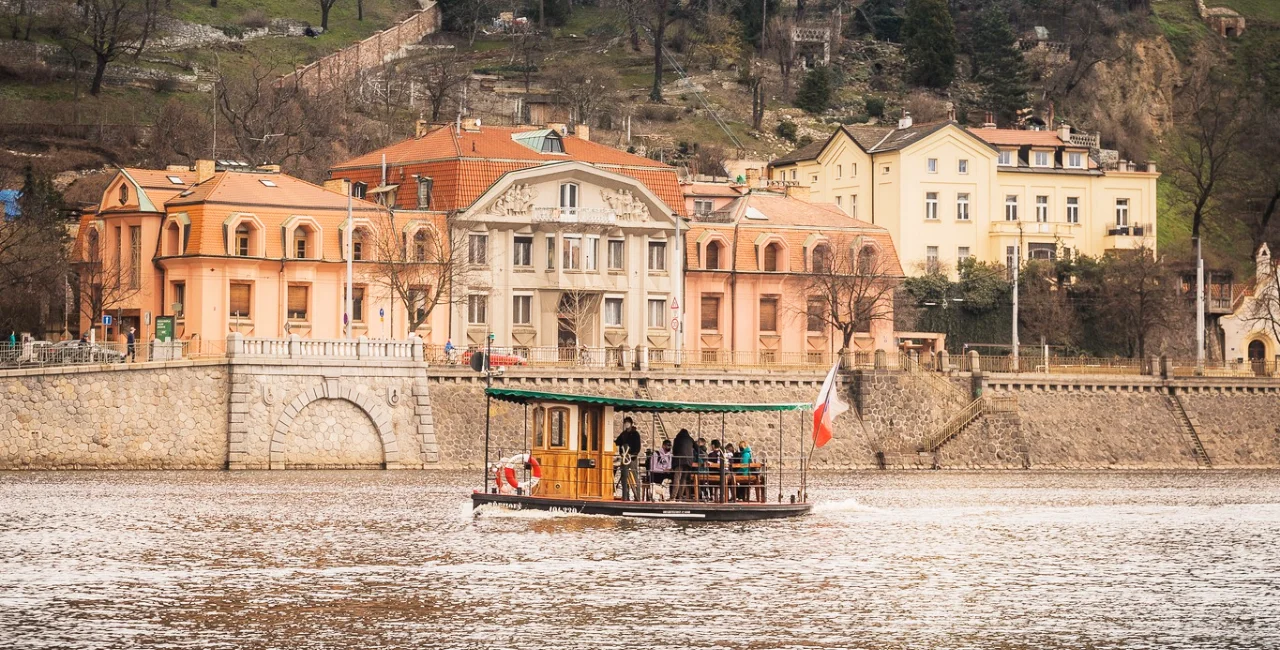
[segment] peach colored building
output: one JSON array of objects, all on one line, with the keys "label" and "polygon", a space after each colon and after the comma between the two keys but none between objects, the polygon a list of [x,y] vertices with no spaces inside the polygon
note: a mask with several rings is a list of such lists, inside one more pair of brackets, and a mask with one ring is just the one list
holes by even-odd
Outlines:
[{"label": "peach colored building", "polygon": [[[756,187],[716,211],[694,215],[686,235],[686,348],[708,362],[730,360],[739,363],[828,363],[843,344],[842,336],[819,314],[830,305],[820,297],[816,277],[841,259],[858,259],[861,266],[882,276],[883,281],[894,285],[903,272],[888,230],[850,217],[833,204],[811,203],[801,197],[807,188],[789,187],[789,193]],[[891,291],[858,294],[881,298],[879,310],[854,336],[850,348],[861,353],[881,349],[892,355],[896,349]]]},{"label": "peach colored building", "polygon": [[685,209],[685,214],[701,216],[724,209],[727,205],[743,195],[746,191],[745,185],[738,183],[692,180],[681,182],[681,189],[684,195]]}]

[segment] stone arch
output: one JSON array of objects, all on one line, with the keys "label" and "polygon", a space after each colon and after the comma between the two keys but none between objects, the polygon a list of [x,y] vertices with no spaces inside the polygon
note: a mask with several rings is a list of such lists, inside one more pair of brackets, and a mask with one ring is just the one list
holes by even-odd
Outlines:
[{"label": "stone arch", "polygon": [[388,409],[374,398],[363,391],[343,386],[335,379],[326,378],[323,384],[299,394],[285,409],[275,424],[269,451],[271,469],[283,469],[285,460],[285,443],[292,424],[306,406],[320,399],[341,400],[355,405],[373,422],[382,446],[384,465],[385,469],[397,469],[401,466],[398,444],[391,426],[392,418]]}]

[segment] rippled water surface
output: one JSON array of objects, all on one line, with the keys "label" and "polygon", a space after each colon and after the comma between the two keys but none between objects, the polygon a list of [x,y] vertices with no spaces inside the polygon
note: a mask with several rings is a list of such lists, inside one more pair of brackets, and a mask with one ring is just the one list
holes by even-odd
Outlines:
[{"label": "rippled water surface", "polygon": [[1280,648],[1280,473],[861,473],[819,477],[817,513],[802,519],[744,524],[672,523],[485,511],[473,519],[464,499],[474,475],[407,472],[12,473],[0,475],[0,648],[196,647],[275,648]]}]

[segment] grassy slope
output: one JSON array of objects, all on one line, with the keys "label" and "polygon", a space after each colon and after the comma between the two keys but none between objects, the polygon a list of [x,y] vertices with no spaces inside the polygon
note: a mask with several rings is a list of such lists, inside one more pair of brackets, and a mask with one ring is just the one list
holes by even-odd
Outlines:
[{"label": "grassy slope", "polygon": [[1275,0],[1207,0],[1206,5],[1211,7],[1218,6],[1224,6],[1234,9],[1247,19],[1261,19],[1280,23],[1280,3]]}]

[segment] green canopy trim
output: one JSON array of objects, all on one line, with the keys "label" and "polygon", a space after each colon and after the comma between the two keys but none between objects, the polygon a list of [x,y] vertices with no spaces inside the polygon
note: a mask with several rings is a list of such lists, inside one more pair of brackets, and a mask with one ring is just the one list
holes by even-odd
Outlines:
[{"label": "green canopy trim", "polygon": [[486,388],[486,394],[498,400],[525,405],[530,402],[552,402],[601,405],[610,406],[618,410],[630,412],[654,412],[727,413],[811,410],[812,405],[808,403],[775,403],[771,404],[751,403],[711,403],[667,401],[609,397],[597,395],[585,395],[498,388]]}]

